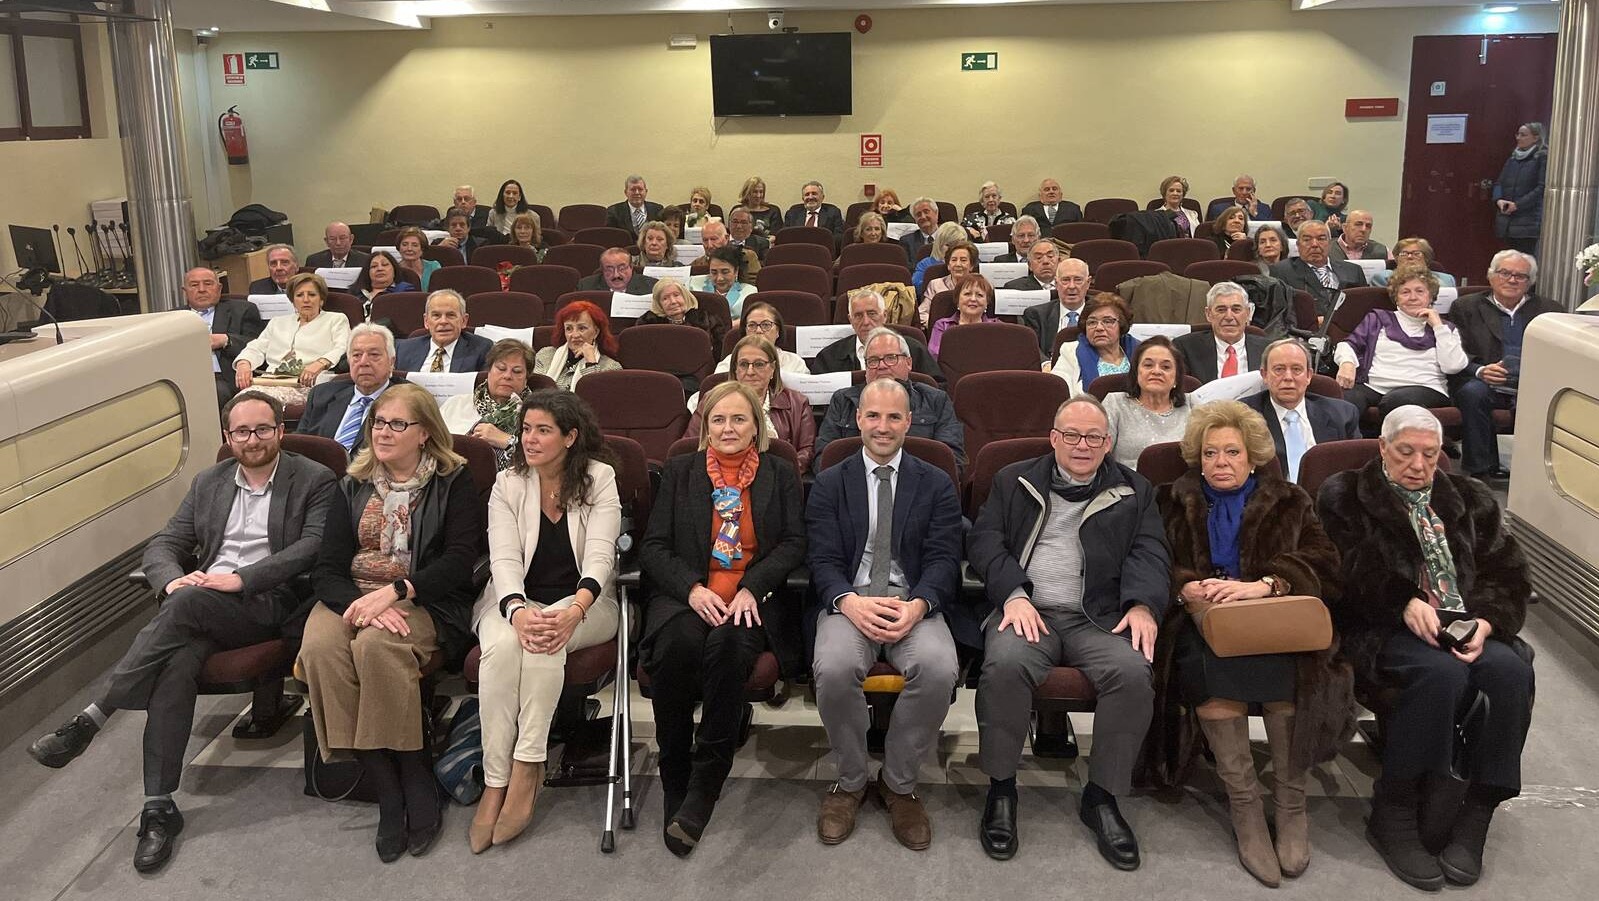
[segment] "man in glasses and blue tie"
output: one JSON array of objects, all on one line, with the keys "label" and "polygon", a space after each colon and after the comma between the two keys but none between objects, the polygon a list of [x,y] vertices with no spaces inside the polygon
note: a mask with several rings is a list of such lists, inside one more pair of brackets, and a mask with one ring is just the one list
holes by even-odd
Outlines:
[{"label": "man in glasses and blue tie", "polygon": [[1360,411],[1352,404],[1339,398],[1307,393],[1313,376],[1310,348],[1298,338],[1283,338],[1268,344],[1260,355],[1260,372],[1267,390],[1239,399],[1246,405],[1260,413],[1265,420],[1289,480],[1297,483],[1301,459],[1309,448],[1323,442],[1361,438],[1359,423]]}]

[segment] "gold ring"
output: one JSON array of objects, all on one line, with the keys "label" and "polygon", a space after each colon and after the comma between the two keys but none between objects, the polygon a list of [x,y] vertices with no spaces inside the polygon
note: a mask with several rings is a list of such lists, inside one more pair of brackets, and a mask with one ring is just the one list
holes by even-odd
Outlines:
[{"label": "gold ring", "polygon": [[364,626],[366,623],[366,617],[358,617],[355,623],[359,626]]}]

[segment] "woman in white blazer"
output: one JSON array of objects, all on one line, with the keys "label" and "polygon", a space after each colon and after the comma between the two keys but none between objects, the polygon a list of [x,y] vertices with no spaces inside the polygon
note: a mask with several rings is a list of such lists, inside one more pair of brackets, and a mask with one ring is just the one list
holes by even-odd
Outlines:
[{"label": "woman in white blazer", "polygon": [[474,609],[474,624],[481,646],[479,693],[486,788],[468,833],[472,853],[513,840],[527,828],[544,774],[549,726],[563,687],[566,653],[605,642],[616,636],[619,612],[615,583],[616,545],[621,526],[621,510],[613,461],[590,406],[571,392],[547,389],[530,394],[517,417],[518,438],[510,468],[499,474],[489,502],[488,531],[492,579]]},{"label": "woman in white blazer", "polygon": [[1173,175],[1161,181],[1160,194],[1164,205],[1159,208],[1174,215],[1180,215],[1187,223],[1187,233],[1182,232],[1180,226],[1178,237],[1193,237],[1200,221],[1200,214],[1181,205],[1189,193],[1189,182],[1185,177]]}]

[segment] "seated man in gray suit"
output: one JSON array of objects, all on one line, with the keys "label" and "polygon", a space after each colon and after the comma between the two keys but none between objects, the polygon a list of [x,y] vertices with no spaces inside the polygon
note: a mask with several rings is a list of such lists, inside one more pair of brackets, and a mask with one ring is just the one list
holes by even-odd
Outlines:
[{"label": "seated man in gray suit", "polygon": [[1310,220],[1300,224],[1296,234],[1298,255],[1271,265],[1270,274],[1283,282],[1293,291],[1302,290],[1308,292],[1314,300],[1318,317],[1326,319],[1342,301],[1344,288],[1361,287],[1367,284],[1363,270],[1352,262],[1332,260],[1330,256],[1331,233],[1325,223],[1315,220]]},{"label": "seated man in gray suit", "polygon": [[578,281],[577,290],[582,291],[608,291],[639,295],[652,294],[656,279],[634,271],[631,254],[625,248],[608,248],[600,256],[601,270]]},{"label": "seated man in gray suit", "polygon": [[1199,331],[1180,336],[1172,343],[1183,359],[1185,371],[1205,383],[1257,370],[1261,367],[1261,355],[1270,339],[1262,335],[1247,334],[1246,329],[1253,314],[1253,306],[1245,289],[1236,283],[1224,280],[1211,287],[1206,296],[1205,317],[1211,326],[1209,331]]},{"label": "seated man in gray suit", "polygon": [[247,293],[251,295],[285,294],[287,281],[299,271],[299,265],[294,248],[286,244],[273,244],[265,248],[268,271],[268,275],[249,284]]},{"label": "seated man in gray suit", "polygon": [[995,258],[995,262],[1008,263],[1024,262],[1029,262],[1029,251],[1040,238],[1040,229],[1037,220],[1032,216],[1023,214],[1013,223],[1010,242],[1013,250]]},{"label": "seated man in gray suit", "polygon": [[913,220],[917,226],[917,230],[906,233],[897,240],[904,249],[913,268],[920,259],[923,248],[930,247],[933,235],[939,224],[939,210],[936,202],[929,197],[923,197],[913,199],[910,210]]},{"label": "seated man in gray suit", "polygon": [[[959,673],[951,614],[968,612],[958,601],[962,531],[960,503],[948,473],[902,450],[913,420],[908,389],[893,378],[879,378],[863,386],[855,420],[863,439],[863,450],[819,474],[807,500],[808,560],[816,602],[810,615],[815,629],[813,676],[818,708],[838,764],[838,778],[822,800],[817,832],[823,844],[838,844],[852,834],[858,810],[871,788],[885,802],[896,839],[910,850],[926,850],[933,836],[927,813],[916,793],[920,768],[936,745]],[[884,764],[874,784],[869,782],[867,744],[868,708],[862,682],[878,659],[888,660],[905,678],[885,743]],[[971,641],[981,642],[968,616]]]},{"label": "seated man in gray suit", "polygon": [[371,404],[393,383],[395,344],[392,333],[382,326],[371,323],[362,323],[351,329],[346,354],[350,367],[350,379],[337,379],[314,386],[309,393],[305,407],[297,426],[297,433],[318,435],[336,440],[352,454],[359,449],[364,419]]},{"label": "seated man in gray suit", "polygon": [[184,291],[186,304],[206,322],[211,332],[210,343],[219,407],[225,404],[234,395],[236,388],[232,374],[234,361],[240,351],[263,331],[264,323],[254,303],[239,299],[222,300],[219,280],[213,269],[198,267],[185,274]]},{"label": "seated man in gray suit", "polygon": [[[943,390],[909,380],[912,369],[911,342],[898,332],[885,327],[876,327],[869,332],[864,343],[864,365],[867,383],[889,377],[905,385],[910,399],[911,424],[909,434],[915,437],[931,438],[950,446],[959,465],[965,465],[964,428],[956,417],[951,399]],[[819,470],[823,452],[827,444],[838,438],[860,436],[857,411],[865,385],[854,385],[835,391],[815,439],[814,468]]]},{"label": "seated man in gray suit", "polygon": [[1340,398],[1332,398],[1307,393],[1313,375],[1310,348],[1298,338],[1283,338],[1270,343],[1262,350],[1260,369],[1267,390],[1241,398],[1241,402],[1261,413],[1273,438],[1278,458],[1283,463],[1289,481],[1297,481],[1301,459],[1307,450],[1319,443],[1360,438],[1359,420],[1360,412],[1354,405]]},{"label": "seated man in gray suit", "polygon": [[1041,183],[1039,191],[1039,200],[1027,203],[1021,210],[1022,214],[1033,216],[1039,224],[1041,232],[1047,235],[1054,226],[1068,223],[1082,221],[1082,210],[1077,204],[1063,199],[1063,191],[1058,179],[1046,178]]},{"label": "seated man in gray suit", "polygon": [[469,322],[466,301],[456,290],[442,289],[430,293],[425,305],[424,319],[429,335],[397,341],[395,368],[405,372],[417,371],[462,373],[477,372],[486,368],[486,357],[494,342],[464,331]]},{"label": "seated man in gray suit", "polygon": [[293,583],[315,563],[325,520],[336,493],[333,472],[310,459],[281,451],[283,405],[266,394],[248,390],[235,396],[222,411],[231,457],[197,475],[176,514],[148,544],[142,562],[148,581],[165,599],[152,620],[138,633],[96,701],[52,733],[40,737],[29,748],[30,755],[46,766],[61,769],[84,751],[115,710],[145,709],[143,776],[146,801],[141,811],[134,865],[139,872],[151,872],[165,864],[185,823],[171,796],[177,790],[192,726],[201,668],[207,657],[216,652],[298,635],[310,602]]}]

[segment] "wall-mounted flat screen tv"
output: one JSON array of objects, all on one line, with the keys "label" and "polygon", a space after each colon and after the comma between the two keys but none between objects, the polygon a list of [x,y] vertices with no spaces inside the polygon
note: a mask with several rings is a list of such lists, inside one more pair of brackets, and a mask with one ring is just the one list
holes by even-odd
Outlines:
[{"label": "wall-mounted flat screen tv", "polygon": [[711,35],[710,40],[714,116],[720,117],[741,116],[844,116],[852,113],[852,69],[850,33]]}]

